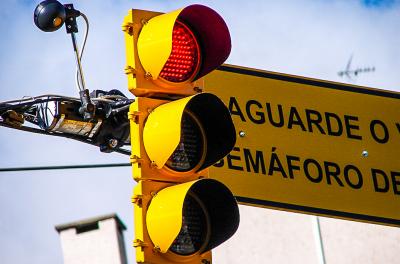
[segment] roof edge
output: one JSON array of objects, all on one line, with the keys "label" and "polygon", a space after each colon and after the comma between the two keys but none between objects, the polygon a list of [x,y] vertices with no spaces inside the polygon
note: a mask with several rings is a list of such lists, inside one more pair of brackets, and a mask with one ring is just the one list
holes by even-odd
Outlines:
[{"label": "roof edge", "polygon": [[56,231],[60,233],[62,231],[67,229],[74,228],[94,223],[104,220],[109,219],[115,219],[119,228],[123,230],[127,230],[126,226],[116,213],[111,213],[113,214],[108,214],[95,217],[93,217],[81,220],[63,224],[57,225],[55,227]]}]

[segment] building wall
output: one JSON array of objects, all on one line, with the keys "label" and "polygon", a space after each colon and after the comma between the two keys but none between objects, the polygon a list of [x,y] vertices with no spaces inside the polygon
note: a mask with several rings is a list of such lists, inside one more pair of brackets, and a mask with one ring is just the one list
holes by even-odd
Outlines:
[{"label": "building wall", "polygon": [[118,236],[119,232],[115,218],[111,218],[105,220],[99,221],[99,229],[89,231],[77,234],[75,228],[70,228],[60,232],[61,245],[63,253],[64,264],[94,264],[92,263],[101,264],[126,264],[125,254],[121,256],[120,242]]},{"label": "building wall", "polygon": [[[217,248],[213,250],[213,262],[219,264],[250,263],[254,264],[261,263],[275,264],[290,263],[305,263],[309,264],[318,263],[318,249],[315,242],[313,216],[245,206],[240,206],[241,222],[237,233],[229,240]],[[400,228],[320,217],[320,223],[326,259],[326,263],[333,264],[360,263],[367,264],[386,263],[395,264],[400,263],[398,253],[400,249]]]}]

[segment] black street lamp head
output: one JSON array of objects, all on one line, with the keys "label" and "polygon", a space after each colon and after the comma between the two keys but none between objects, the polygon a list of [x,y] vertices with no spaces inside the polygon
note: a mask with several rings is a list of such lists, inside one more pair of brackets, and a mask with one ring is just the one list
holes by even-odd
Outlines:
[{"label": "black street lamp head", "polygon": [[58,30],[64,23],[67,16],[65,8],[61,3],[55,0],[45,0],[39,4],[36,8],[34,12],[34,22],[37,27],[43,31],[48,32],[52,32]]}]

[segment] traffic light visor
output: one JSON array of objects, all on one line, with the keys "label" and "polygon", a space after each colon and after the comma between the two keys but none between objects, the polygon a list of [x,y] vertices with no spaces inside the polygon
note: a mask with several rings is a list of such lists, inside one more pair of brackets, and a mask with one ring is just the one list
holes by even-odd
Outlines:
[{"label": "traffic light visor", "polygon": [[152,79],[156,80],[160,78],[168,82],[180,83],[181,82],[191,82],[207,74],[219,66],[226,60],[230,53],[231,47],[231,43],[229,31],[224,21],[220,15],[210,8],[200,5],[193,5],[168,13],[153,17],[149,21],[145,22],[138,38],[138,54],[141,63],[146,72],[150,74]]},{"label": "traffic light visor", "polygon": [[162,169],[163,167],[178,172],[197,172],[213,164],[221,159],[231,151],[236,141],[236,135],[234,126],[228,109],[218,97],[209,93],[203,93],[170,102],[162,105],[154,109],[149,115],[145,122],[143,134],[143,139],[146,152],[150,159],[157,168]]},{"label": "traffic light visor", "polygon": [[239,210],[235,199],[233,195],[227,187],[218,181],[211,179],[202,179],[165,188],[158,192],[151,201],[147,211],[146,220],[149,235],[154,245],[163,253],[169,251],[175,254],[183,256],[187,256],[208,251],[224,242],[234,234],[238,227],[239,223]]}]

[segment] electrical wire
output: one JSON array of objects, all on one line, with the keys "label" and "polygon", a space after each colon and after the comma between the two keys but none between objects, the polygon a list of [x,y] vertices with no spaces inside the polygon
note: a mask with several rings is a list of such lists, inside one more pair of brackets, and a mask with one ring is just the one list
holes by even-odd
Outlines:
[{"label": "electrical wire", "polygon": [[[23,99],[3,102],[0,102],[0,126],[6,127],[33,133],[54,136],[68,138],[92,145],[98,146],[98,143],[89,138],[79,135],[64,133],[60,133],[48,130],[50,123],[50,117],[56,115],[50,107],[50,102],[64,101],[75,102],[79,102],[79,98],[68,97],[56,95],[42,95]],[[21,124],[5,122],[2,115],[9,111],[15,111],[16,113],[23,114],[25,120],[32,124],[39,126],[41,129],[23,125],[23,121]],[[123,97],[124,101],[119,102],[120,107],[116,108],[117,104],[114,107],[112,114],[117,114],[122,111],[127,111],[130,103],[130,102],[134,100]],[[131,155],[130,150],[120,148],[116,148],[111,151],[126,155]],[[111,100],[111,98],[121,98],[117,96],[110,96],[109,99],[99,98],[99,100],[108,103],[112,103],[116,101]]]},{"label": "electrical wire", "polygon": [[127,97],[120,95],[105,95],[98,98],[111,99],[127,99]]},{"label": "electrical wire", "polygon": [[52,97],[53,98],[59,98],[65,100],[72,100],[80,102],[80,99],[75,97],[62,96],[58,95],[50,94],[47,94],[43,95],[32,97],[25,98],[13,100],[6,101],[0,102],[0,106],[3,104],[10,104],[20,102],[32,101],[39,99]]},{"label": "electrical wire", "polygon": [[[89,139],[79,136],[71,134],[63,133],[54,133],[44,130],[31,127],[22,126],[18,127],[14,126],[1,122],[0,121],[0,126],[6,127],[10,128],[24,131],[33,133],[45,135],[54,136],[72,139],[77,141],[95,146],[97,145],[94,142]],[[115,152],[126,155],[131,155],[131,152],[128,150],[120,148],[112,149],[114,153]]]},{"label": "electrical wire", "polygon": [[131,166],[131,163],[111,163],[107,164],[88,164],[68,165],[48,166],[42,166],[22,167],[16,167],[0,168],[0,172],[7,172],[26,171],[49,170],[54,170],[75,169],[83,169],[100,168],[121,167],[126,167]]},{"label": "electrical wire", "polygon": [[127,110],[129,109],[130,105],[128,105],[118,108],[112,110],[112,113],[115,114],[116,114],[122,111]]},{"label": "electrical wire", "polygon": [[[85,23],[86,26],[84,35],[84,39],[81,46],[79,54],[79,60],[82,60],[83,53],[86,45],[87,37],[88,39],[89,27],[89,22],[87,16],[83,13],[81,12],[80,14],[83,19],[84,19]],[[80,81],[80,74],[78,68],[76,70],[76,76],[75,80],[78,91],[82,91],[82,87]]]}]

